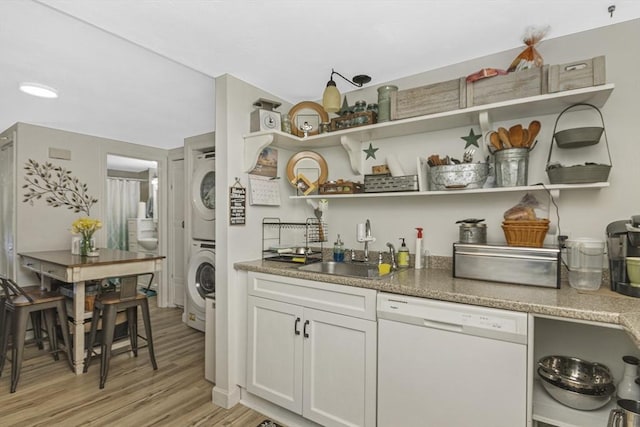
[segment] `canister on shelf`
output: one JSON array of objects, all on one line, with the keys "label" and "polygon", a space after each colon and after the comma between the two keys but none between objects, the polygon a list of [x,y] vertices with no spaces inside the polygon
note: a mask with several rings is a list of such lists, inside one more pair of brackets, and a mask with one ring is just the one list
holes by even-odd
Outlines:
[{"label": "canister on shelf", "polygon": [[288,114],[284,114],[282,117],[281,124],[281,128],[282,132],[290,134],[292,133],[291,123],[290,118]]},{"label": "canister on shelf", "polygon": [[393,85],[385,85],[378,88],[378,117],[377,119],[378,123],[387,121],[391,120],[391,99],[392,93],[398,92],[398,87]]}]

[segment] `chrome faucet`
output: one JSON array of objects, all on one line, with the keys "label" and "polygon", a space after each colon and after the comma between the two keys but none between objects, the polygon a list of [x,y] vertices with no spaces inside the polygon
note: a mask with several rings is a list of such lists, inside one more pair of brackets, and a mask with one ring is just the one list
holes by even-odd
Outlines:
[{"label": "chrome faucet", "polygon": [[367,219],[365,225],[365,230],[364,251],[364,261],[367,262],[369,261],[369,255],[368,242],[372,239],[371,232],[371,228],[370,221],[371,220]]},{"label": "chrome faucet", "polygon": [[371,224],[369,219],[367,219],[365,224],[358,224],[357,229],[356,240],[359,242],[364,243],[364,262],[369,262],[369,248],[368,246],[369,242],[374,242],[376,239],[372,237],[371,228]]},{"label": "chrome faucet", "polygon": [[386,246],[390,248],[389,249],[390,256],[391,266],[392,271],[397,270],[396,256],[395,249],[393,244],[387,241]]}]

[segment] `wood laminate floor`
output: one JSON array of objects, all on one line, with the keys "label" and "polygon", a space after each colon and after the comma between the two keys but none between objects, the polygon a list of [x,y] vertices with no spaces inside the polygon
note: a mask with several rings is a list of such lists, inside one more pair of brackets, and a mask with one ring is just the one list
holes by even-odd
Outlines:
[{"label": "wood laminate floor", "polygon": [[156,357],[159,369],[154,372],[149,361],[147,348],[140,350],[138,358],[133,358],[129,352],[114,356],[111,361],[109,375],[104,390],[99,389],[99,359],[94,359],[87,374],[75,376],[63,360],[56,361],[46,352],[37,350],[33,344],[26,350],[18,390],[10,395],[10,361],[5,367],[0,378],[0,426],[182,426],[214,426],[255,427],[268,417],[240,405],[228,410],[215,406],[211,400],[212,384],[204,379],[204,334],[187,326],[181,321],[182,309],[160,309],[155,307],[155,298],[151,298],[151,310]]}]

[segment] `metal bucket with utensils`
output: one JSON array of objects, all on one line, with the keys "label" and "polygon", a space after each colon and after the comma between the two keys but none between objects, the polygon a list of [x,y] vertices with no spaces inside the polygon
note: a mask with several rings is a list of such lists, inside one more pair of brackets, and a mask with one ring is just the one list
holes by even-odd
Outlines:
[{"label": "metal bucket with utensils", "polygon": [[617,401],[618,408],[611,410],[608,421],[607,427],[640,427],[640,401],[622,399]]},{"label": "metal bucket with utensils", "polygon": [[498,187],[526,186],[528,183],[528,172],[529,148],[507,148],[495,152],[495,163],[496,185]]}]

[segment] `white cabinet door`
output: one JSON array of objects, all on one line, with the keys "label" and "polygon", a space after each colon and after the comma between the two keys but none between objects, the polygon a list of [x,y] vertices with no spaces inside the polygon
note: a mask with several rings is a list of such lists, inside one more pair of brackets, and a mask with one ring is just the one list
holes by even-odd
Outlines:
[{"label": "white cabinet door", "polygon": [[280,406],[297,413],[302,413],[302,360],[303,340],[301,340],[303,308],[299,306],[257,297],[248,296],[248,343],[247,366],[247,390]]},{"label": "white cabinet door", "polygon": [[376,358],[377,336],[376,322],[305,308],[303,329],[304,337],[304,369],[303,416],[325,426],[376,426]]}]

